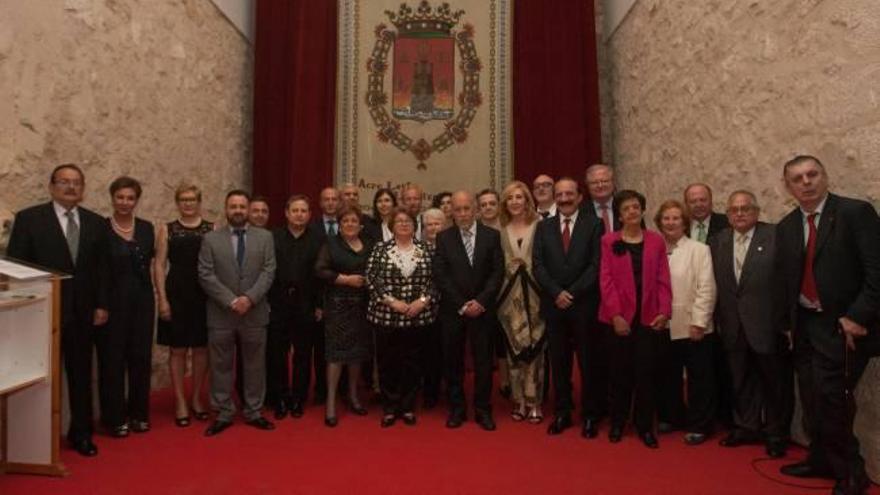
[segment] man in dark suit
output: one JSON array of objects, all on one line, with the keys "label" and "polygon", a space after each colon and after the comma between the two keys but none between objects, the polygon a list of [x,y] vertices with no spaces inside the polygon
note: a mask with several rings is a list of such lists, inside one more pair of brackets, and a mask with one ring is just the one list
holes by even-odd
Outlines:
[{"label": "man in dark suit", "polygon": [[598,163],[588,166],[585,172],[585,181],[588,193],[588,201],[584,202],[583,209],[596,217],[602,222],[604,233],[620,230],[621,226],[621,221],[614,212],[612,206],[613,197],[616,190],[613,168],[606,164]]},{"label": "man in dark suit", "polygon": [[593,326],[596,320],[599,299],[598,280],[600,252],[600,241],[603,229],[600,221],[594,216],[580,214],[581,197],[576,180],[564,178],[557,181],[554,187],[557,214],[539,223],[533,241],[533,264],[535,277],[543,290],[541,310],[546,321],[556,398],[555,416],[548,428],[548,434],[559,434],[572,425],[572,352],[577,354],[581,376],[581,391],[583,424],[582,435],[591,438],[596,436],[597,425],[608,399],[607,388],[603,389],[595,384],[594,376],[590,375],[592,352],[588,345],[588,333],[598,331]]},{"label": "man in dark suit", "polygon": [[788,342],[774,315],[779,301],[780,285],[775,269],[776,241],[775,226],[758,221],[760,210],[754,193],[742,190],[731,193],[728,202],[728,216],[733,228],[723,230],[710,240],[718,298],[715,316],[732,375],[734,388],[735,427],[719,444],[729,447],[761,442],[763,436],[768,456],[776,458],[785,456],[793,403],[793,376],[788,354]]},{"label": "man in dark suit", "polygon": [[[711,187],[704,183],[692,183],[685,188],[683,198],[691,218],[691,224],[690,231],[686,234],[691,238],[707,245],[713,237],[730,226],[727,216],[713,211],[713,199]],[[731,428],[735,427],[733,412],[735,405],[733,378],[723,346],[715,346],[713,356],[718,395],[717,420],[726,427]],[[661,432],[671,430],[674,426],[661,422],[658,427]]]},{"label": "man in dark suit", "polygon": [[92,441],[93,426],[92,403],[92,355],[95,333],[102,331],[107,319],[109,277],[108,252],[108,227],[105,220],[93,212],[79,206],[82,200],[85,180],[82,170],[74,164],[62,164],[53,170],[48,188],[53,201],[23,210],[16,215],[7,251],[8,256],[70,274],[72,278],[62,281],[61,307],[61,334],[63,359],[68,382],[70,411],[71,417],[67,438],[71,446],[82,456],[95,456],[98,449]]},{"label": "man in dark suit", "polygon": [[833,494],[863,494],[868,484],[858,442],[851,429],[856,406],[852,396],[870,356],[878,354],[880,294],[880,221],[874,208],[867,202],[829,193],[827,172],[821,162],[813,156],[797,156],[785,164],[783,174],[786,186],[799,205],[777,225],[778,266],[785,278],[785,301],[780,315],[781,325],[793,333],[794,357],[807,432],[811,439],[808,458],[804,462],[783,466],[782,473],[793,476],[833,477],[836,481]]},{"label": "man in dark suit", "polygon": [[215,436],[231,426],[236,407],[232,397],[234,349],[236,335],[241,345],[244,375],[243,411],[247,424],[262,430],[272,430],[275,426],[261,415],[265,392],[266,327],[269,322],[269,307],[266,297],[274,277],[275,257],[272,235],[264,229],[250,226],[247,221],[249,196],[244,191],[234,190],[227,194],[225,205],[227,225],[205,235],[201,245],[198,261],[199,282],[207,297],[206,314],[208,330],[208,345],[211,375],[211,405],[218,413],[215,420],[205,431],[206,436]]},{"label": "man in dark suit", "polygon": [[447,229],[437,235],[434,272],[437,285],[441,292],[441,319],[446,365],[446,379],[450,412],[446,425],[450,428],[458,428],[466,419],[466,410],[463,386],[465,342],[466,336],[470,341],[474,365],[474,405],[476,422],[485,430],[490,431],[496,428],[491,412],[490,399],[492,384],[492,333],[496,328],[495,302],[503,279],[503,256],[499,232],[475,221],[476,208],[473,196],[469,192],[459,191],[452,195],[452,204],[455,227]]},{"label": "man in dark suit", "polygon": [[731,226],[726,215],[713,211],[713,204],[712,189],[705,183],[694,183],[687,186],[684,191],[684,200],[691,217],[691,228],[688,236],[706,245],[716,234]]}]

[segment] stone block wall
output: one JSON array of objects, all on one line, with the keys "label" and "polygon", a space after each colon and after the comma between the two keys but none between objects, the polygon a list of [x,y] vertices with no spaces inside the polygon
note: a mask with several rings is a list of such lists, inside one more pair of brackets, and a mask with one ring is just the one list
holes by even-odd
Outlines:
[{"label": "stone block wall", "polygon": [[[650,215],[665,198],[679,198],[686,183],[704,180],[715,189],[716,210],[723,211],[727,194],[742,187],[755,192],[763,208],[762,220],[776,222],[795,205],[781,183],[781,165],[796,153],[815,154],[827,164],[833,191],[880,203],[880,96],[877,83],[880,70],[880,12],[876,0],[782,0],[764,1],[715,0],[696,2],[660,0],[639,0],[617,31],[601,46],[600,67],[603,89],[603,135],[606,158],[617,167],[620,184],[646,193]],[[855,426],[873,479],[880,480],[880,362],[873,360],[857,392],[859,411]]]},{"label": "stone block wall", "polygon": [[[0,116],[0,225],[22,207],[47,200],[47,179],[54,164],[71,161],[82,165],[87,176],[85,206],[107,215],[110,211],[108,185],[117,175],[128,174],[142,181],[145,190],[137,214],[156,223],[176,218],[172,192],[181,180],[193,181],[203,189],[206,217],[216,219],[222,211],[223,193],[234,187],[247,187],[250,183],[252,100],[252,46],[208,0],[150,1],[124,0],[0,0]],[[156,348],[154,383],[165,384],[164,349]]]}]

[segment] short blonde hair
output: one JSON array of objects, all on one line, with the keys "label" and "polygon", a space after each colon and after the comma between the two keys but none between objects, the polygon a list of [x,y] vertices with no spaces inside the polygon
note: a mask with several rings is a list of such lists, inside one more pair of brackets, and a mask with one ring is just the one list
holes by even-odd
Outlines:
[{"label": "short blonde hair", "polygon": [[200,203],[202,200],[202,193],[200,189],[195,185],[191,183],[185,182],[181,182],[178,186],[175,191],[175,202],[178,202],[183,194],[189,192],[195,193],[197,199]]},{"label": "short blonde hair", "polygon": [[659,207],[654,217],[654,222],[658,230],[662,230],[661,223],[662,217],[665,212],[670,209],[678,209],[681,213],[682,221],[685,232],[689,232],[691,220],[689,212],[682,203],[671,198],[670,200],[664,201]]},{"label": "short blonde hair", "polygon": [[525,209],[526,220],[530,223],[537,219],[538,215],[532,193],[526,184],[520,181],[512,181],[504,188],[500,196],[499,207],[499,217],[501,225],[507,225],[511,220],[507,207],[507,203],[511,196],[516,190],[520,190],[523,194],[526,202]]}]

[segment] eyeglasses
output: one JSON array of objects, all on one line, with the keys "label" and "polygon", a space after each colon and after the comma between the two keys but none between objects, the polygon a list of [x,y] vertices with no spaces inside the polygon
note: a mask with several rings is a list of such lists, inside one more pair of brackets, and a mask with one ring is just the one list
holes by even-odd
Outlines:
[{"label": "eyeglasses", "polygon": [[182,198],[178,198],[177,202],[180,203],[188,203],[186,204],[194,203],[198,203],[200,199],[193,197],[180,197]]},{"label": "eyeglasses", "polygon": [[54,184],[63,187],[73,187],[77,188],[82,186],[83,182],[80,180],[60,179],[53,181]]},{"label": "eyeglasses", "polygon": [[741,214],[748,214],[755,210],[755,207],[752,205],[748,205],[742,206],[737,207],[733,206],[728,208],[727,212],[732,215]]},{"label": "eyeglasses", "polygon": [[607,185],[611,185],[613,181],[609,180],[597,180],[593,181],[588,181],[588,185],[595,186]]}]

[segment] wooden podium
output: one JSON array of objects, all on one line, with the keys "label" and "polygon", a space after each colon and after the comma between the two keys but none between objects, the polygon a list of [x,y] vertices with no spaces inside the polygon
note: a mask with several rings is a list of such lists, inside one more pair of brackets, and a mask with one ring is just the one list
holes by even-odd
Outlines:
[{"label": "wooden podium", "polygon": [[60,324],[61,296],[61,280],[69,276],[7,259],[0,259],[0,472],[63,476],[68,474],[59,457],[61,417]]}]

